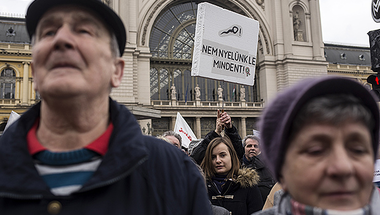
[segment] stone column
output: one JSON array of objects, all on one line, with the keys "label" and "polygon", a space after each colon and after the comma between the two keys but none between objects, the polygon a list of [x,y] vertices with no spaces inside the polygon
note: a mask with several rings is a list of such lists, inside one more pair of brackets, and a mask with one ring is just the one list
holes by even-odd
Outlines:
[{"label": "stone column", "polygon": [[196,135],[197,139],[203,138],[201,136],[201,117],[196,117],[196,123],[195,127]]},{"label": "stone column", "polygon": [[311,23],[311,36],[313,47],[313,55],[314,59],[321,60],[323,60],[324,56],[323,46],[324,46],[322,38],[321,28],[320,9],[317,0],[309,0],[311,15],[310,13]]},{"label": "stone column", "polygon": [[171,123],[169,129],[172,131],[174,131],[175,123],[176,121],[176,117],[171,117]]},{"label": "stone column", "polygon": [[22,105],[28,105],[29,97],[29,89],[28,85],[29,79],[29,66],[30,62],[23,62],[24,68],[23,74],[22,95]]},{"label": "stone column", "polygon": [[247,135],[246,128],[246,117],[241,117],[241,122],[240,129],[241,127],[240,131],[241,130],[240,134],[242,139]]},{"label": "stone column", "polygon": [[[292,45],[294,37],[294,33],[292,31],[288,31],[287,28],[291,28],[292,24],[292,20],[293,18],[289,12],[288,6],[289,2],[290,1],[282,0],[281,3],[276,4],[274,5],[279,5],[281,8],[281,12],[275,17],[280,17],[282,18],[276,20],[276,24],[284,26],[282,27],[278,27],[277,31],[283,31],[283,38],[279,37],[278,39],[278,43],[280,43],[283,45],[284,49],[278,54],[281,60],[282,60],[281,55],[284,54],[284,58],[285,58],[289,55],[293,55],[293,50]],[[279,6],[274,6],[277,7]]]}]

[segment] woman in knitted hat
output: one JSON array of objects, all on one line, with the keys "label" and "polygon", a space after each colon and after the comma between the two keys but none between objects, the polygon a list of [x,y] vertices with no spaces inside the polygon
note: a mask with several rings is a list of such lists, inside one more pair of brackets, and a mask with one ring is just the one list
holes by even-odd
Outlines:
[{"label": "woman in knitted hat", "polygon": [[211,141],[206,150],[204,158],[201,165],[206,177],[209,198],[212,204],[223,207],[230,211],[234,215],[248,215],[254,212],[261,210],[262,204],[262,200],[260,192],[257,186],[259,177],[255,170],[249,169],[240,169],[240,162],[234,149],[233,145],[228,137],[217,137]]},{"label": "woman in knitted hat", "polygon": [[304,81],[288,89],[278,96],[264,111],[260,121],[261,134],[263,145],[263,152],[270,167],[283,188],[284,192],[278,205],[270,209],[263,211],[257,214],[280,215],[311,214],[309,215],[332,214],[368,215],[380,213],[380,199],[379,190],[372,183],[374,167],[379,141],[379,111],[375,97],[366,88],[356,81],[339,77],[325,77]]}]

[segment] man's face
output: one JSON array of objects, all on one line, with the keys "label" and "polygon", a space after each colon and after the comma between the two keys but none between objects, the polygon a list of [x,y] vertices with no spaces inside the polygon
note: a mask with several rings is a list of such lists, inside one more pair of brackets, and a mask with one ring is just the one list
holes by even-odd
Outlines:
[{"label": "man's face", "polygon": [[372,147],[370,131],[361,123],[355,122],[347,122],[339,126],[334,126],[326,124],[311,124],[302,128],[290,143],[289,147],[286,152],[284,164],[282,168],[280,181],[284,189],[297,201],[304,204],[326,209],[345,210],[352,210],[360,208],[368,204],[373,187],[372,183],[374,167],[374,155]]},{"label": "man's face", "polygon": [[115,87],[119,85],[122,76],[124,63],[123,60],[112,55],[110,44],[110,34],[103,22],[89,11],[81,7],[69,6],[58,6],[46,12],[40,20],[37,27],[35,37],[35,43],[32,50],[32,70],[35,83],[35,88],[41,95],[44,99],[51,98],[72,98],[75,96],[100,97],[109,94],[111,87]]},{"label": "man's face", "polygon": [[256,140],[249,138],[246,141],[245,150],[245,154],[246,158],[251,159],[255,156],[256,156],[260,153],[259,144]]},{"label": "man's face", "polygon": [[165,136],[165,138],[169,140],[172,144],[180,149],[181,149],[181,146],[179,140],[174,136]]}]

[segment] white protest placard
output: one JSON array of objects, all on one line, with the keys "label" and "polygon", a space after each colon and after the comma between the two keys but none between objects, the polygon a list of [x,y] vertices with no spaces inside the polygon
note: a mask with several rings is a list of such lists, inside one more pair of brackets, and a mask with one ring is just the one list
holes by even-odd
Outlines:
[{"label": "white protest placard", "polygon": [[253,135],[259,138],[260,138],[260,131],[253,129]]},{"label": "white protest placard", "polygon": [[250,18],[205,2],[198,4],[198,7],[192,67],[191,75],[226,81],[236,83],[253,86],[254,84],[259,26],[259,22]]},{"label": "white protest placard", "polygon": [[380,159],[377,159],[375,163],[374,174],[373,182],[380,182]]},{"label": "white protest placard", "polygon": [[197,139],[195,135],[190,127],[178,111],[174,129],[174,132],[178,133],[181,136],[182,140],[182,146],[188,148],[189,145],[191,141]]}]

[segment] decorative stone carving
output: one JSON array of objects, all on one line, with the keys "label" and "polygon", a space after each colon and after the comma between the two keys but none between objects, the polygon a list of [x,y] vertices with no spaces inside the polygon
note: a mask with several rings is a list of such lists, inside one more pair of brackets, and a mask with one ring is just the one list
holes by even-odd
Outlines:
[{"label": "decorative stone carving", "polygon": [[176,100],[176,89],[174,84],[173,84],[170,89],[171,89],[171,98],[172,100]]},{"label": "decorative stone carving", "polygon": [[16,35],[16,33],[12,27],[10,27],[6,32],[6,36],[9,37],[15,37]]},{"label": "decorative stone carving", "polygon": [[198,83],[195,88],[195,94],[196,98],[195,98],[198,102],[200,99],[201,93],[200,90],[200,86],[199,88]]},{"label": "decorative stone carving", "polygon": [[246,101],[245,98],[245,87],[243,86],[241,86],[240,91],[240,101]]},{"label": "decorative stone carving", "polygon": [[218,90],[218,95],[219,101],[223,101],[223,88],[222,90],[221,85],[219,85]]},{"label": "decorative stone carving", "polygon": [[157,3],[153,10],[152,11],[149,15],[146,21],[145,25],[143,29],[142,40],[142,45],[145,45],[146,41],[145,42],[147,30],[151,20],[153,17],[153,16],[161,5],[166,1],[164,0],[160,1],[162,2]]},{"label": "decorative stone carving", "polygon": [[303,42],[304,41],[303,37],[303,33],[301,29],[300,28],[300,27],[302,23],[299,17],[299,13],[300,12],[296,11],[293,17],[293,23],[294,35],[294,39],[295,41],[299,41]]},{"label": "decorative stone carving", "polygon": [[261,6],[263,10],[265,9],[264,2],[264,0],[256,0],[256,3],[260,6]]}]

